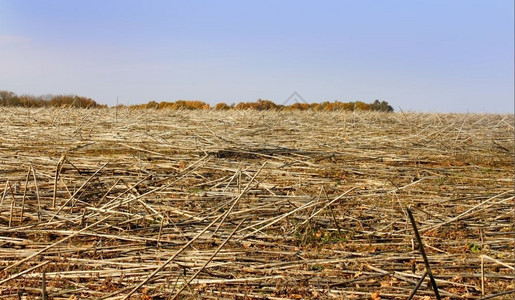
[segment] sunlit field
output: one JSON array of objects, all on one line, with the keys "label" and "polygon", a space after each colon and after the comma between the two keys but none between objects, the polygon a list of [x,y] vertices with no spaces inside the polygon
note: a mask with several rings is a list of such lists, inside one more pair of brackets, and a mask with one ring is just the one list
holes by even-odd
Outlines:
[{"label": "sunlit field", "polygon": [[[413,213],[441,297],[476,299],[498,293],[500,298],[513,299],[514,282],[514,115],[485,114],[429,114],[415,113],[217,110],[92,109],[36,108],[0,108],[0,299],[47,297],[51,299],[126,299],[286,299],[406,299],[427,270],[406,207]],[[427,275],[413,299],[435,299]]]}]

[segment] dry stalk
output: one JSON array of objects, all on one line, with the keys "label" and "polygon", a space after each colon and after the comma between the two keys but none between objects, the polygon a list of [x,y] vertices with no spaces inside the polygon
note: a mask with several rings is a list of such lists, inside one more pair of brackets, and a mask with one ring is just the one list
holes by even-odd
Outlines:
[{"label": "dry stalk", "polygon": [[[514,115],[445,114],[301,111],[219,111],[159,110],[137,111],[130,109],[14,108],[0,107],[0,145],[2,157],[0,186],[4,186],[0,201],[0,266],[7,266],[0,273],[0,290],[10,290],[4,297],[40,298],[45,288],[49,298],[125,298],[132,291],[142,297],[170,298],[183,288],[179,297],[219,298],[252,297],[267,299],[292,298],[317,299],[370,296],[373,291],[383,298],[408,298],[417,284],[429,284],[429,277],[423,278],[423,260],[416,248],[405,206],[411,206],[442,297],[458,298],[467,293],[471,298],[508,297],[513,293],[513,214]],[[431,298],[433,291],[418,288],[416,296]],[[246,223],[227,239],[244,219]],[[44,270],[46,288],[41,287]]]}]

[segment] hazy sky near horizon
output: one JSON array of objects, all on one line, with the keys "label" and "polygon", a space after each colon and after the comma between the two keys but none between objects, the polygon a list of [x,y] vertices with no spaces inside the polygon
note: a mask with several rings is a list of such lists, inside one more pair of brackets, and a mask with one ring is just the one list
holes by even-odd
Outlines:
[{"label": "hazy sky near horizon", "polygon": [[282,103],[296,90],[307,102],[334,101],[372,101],[376,99],[387,101],[397,110],[428,112],[475,112],[514,113],[514,5],[512,0],[478,1],[474,0],[368,1],[171,1],[97,0],[82,1],[52,0],[0,0],[0,90],[9,90],[19,94],[76,94],[92,98],[100,103],[114,105],[118,96],[120,103],[133,104],[151,101],[201,100],[209,103],[254,101],[260,98]]}]

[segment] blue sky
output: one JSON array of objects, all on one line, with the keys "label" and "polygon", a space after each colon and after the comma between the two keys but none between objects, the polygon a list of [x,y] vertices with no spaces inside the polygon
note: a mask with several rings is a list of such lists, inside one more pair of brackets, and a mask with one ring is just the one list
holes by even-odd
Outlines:
[{"label": "blue sky", "polygon": [[76,94],[93,98],[100,103],[114,105],[118,96],[120,103],[133,104],[151,101],[201,100],[209,103],[251,101],[261,98],[283,103],[295,90],[307,101],[372,101],[376,99],[388,101],[395,109],[425,112],[477,112],[514,113],[514,9],[512,0],[394,1],[180,1],[136,1],[0,0],[0,89],[13,91],[19,94]]}]

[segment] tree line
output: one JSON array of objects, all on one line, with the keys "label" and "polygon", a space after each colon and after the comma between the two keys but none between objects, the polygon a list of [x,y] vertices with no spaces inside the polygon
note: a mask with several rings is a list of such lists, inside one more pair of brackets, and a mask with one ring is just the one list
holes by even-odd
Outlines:
[{"label": "tree line", "polygon": [[361,101],[349,102],[345,102],[335,101],[331,102],[327,101],[319,103],[300,103],[298,102],[287,105],[281,105],[269,100],[258,99],[256,102],[241,102],[229,105],[223,102],[217,104],[213,106],[205,102],[196,100],[192,101],[184,100],[180,100],[173,102],[168,102],[164,101],[160,102],[152,101],[144,104],[130,105],[129,108],[142,109],[171,109],[176,110],[180,109],[195,110],[201,109],[212,110],[230,110],[234,109],[239,110],[247,110],[247,109],[263,111],[264,110],[303,110],[326,111],[336,111],[343,110],[352,111],[356,110],[369,111],[374,111],[393,112],[394,110],[392,106],[387,103],[389,102],[376,100],[371,103],[366,103]]},{"label": "tree line", "polygon": [[[371,103],[367,103],[360,101],[348,102],[332,101],[334,102],[326,101],[319,103],[313,103],[297,102],[290,104],[277,104],[270,100],[259,99],[254,102],[241,102],[229,105],[223,102],[217,104],[213,106],[205,102],[197,100],[178,100],[174,102],[163,101],[159,102],[153,101],[144,104],[126,105],[118,105],[118,107],[126,107],[132,109],[148,109],[197,110],[245,110],[249,109],[256,110],[302,110],[325,111],[342,111],[340,110],[353,111],[357,110],[366,111],[373,111],[394,112],[393,108],[388,102],[376,100]],[[89,108],[107,108],[107,105],[98,104],[97,102],[90,98],[74,95],[48,95],[40,96],[24,95],[18,96],[14,92],[6,91],[0,91],[0,106],[39,107],[66,107]]]},{"label": "tree line", "polygon": [[107,105],[102,105],[90,98],[74,95],[45,95],[41,96],[25,95],[18,96],[14,92],[1,90],[0,93],[0,106],[30,107],[66,107],[89,108],[107,108]]}]

